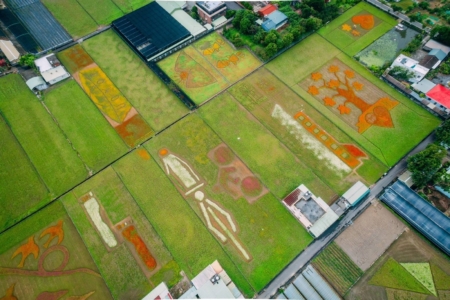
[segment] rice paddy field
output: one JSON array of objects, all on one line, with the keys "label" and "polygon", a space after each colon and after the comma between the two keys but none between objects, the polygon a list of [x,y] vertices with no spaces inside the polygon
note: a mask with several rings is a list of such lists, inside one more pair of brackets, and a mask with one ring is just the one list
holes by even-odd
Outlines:
[{"label": "rice paddy field", "polygon": [[353,56],[366,47],[385,33],[397,25],[397,21],[392,17],[373,6],[367,3],[361,2],[338,17],[331,22],[320,29],[318,33],[332,44],[348,55]]},{"label": "rice paddy field", "polygon": [[158,66],[197,104],[200,104],[211,98],[244,76],[250,73],[262,64],[251,52],[244,48],[236,50],[231,47],[226,40],[216,33],[212,33],[191,45],[158,62]]},{"label": "rice paddy field", "polygon": [[[42,299],[88,299],[141,299],[163,280],[171,288],[177,287],[183,272],[189,280],[217,259],[245,297],[252,298],[312,242],[313,238],[280,201],[301,183],[330,205],[359,179],[370,186],[389,168],[440,124],[439,120],[381,81],[350,57],[394,26],[393,21],[364,3],[359,5],[264,66],[250,51],[233,47],[217,33],[210,34],[187,47],[158,62],[158,66],[197,104],[207,103],[191,113],[148,67],[113,31],[109,30],[57,54],[73,77],[52,87],[39,99],[29,90],[20,76],[15,74],[0,78],[0,138],[8,144],[0,150],[0,294],[8,297]],[[412,240],[399,243],[409,232],[402,235],[386,254],[365,273],[335,244],[327,248],[313,263],[341,294],[350,299],[409,295],[448,296],[449,262],[428,246]],[[66,7],[78,12],[81,24],[60,21],[73,36],[80,36],[150,1],[144,0],[63,1],[60,8],[51,0],[43,1],[58,19],[67,18]],[[389,285],[382,279],[392,273],[401,275]],[[407,245],[411,242],[419,247],[417,251]]]}]

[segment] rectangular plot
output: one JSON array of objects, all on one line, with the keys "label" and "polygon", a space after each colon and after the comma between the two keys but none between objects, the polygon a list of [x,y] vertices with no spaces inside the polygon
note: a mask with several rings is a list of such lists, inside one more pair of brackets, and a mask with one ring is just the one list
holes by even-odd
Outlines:
[{"label": "rectangular plot", "polygon": [[96,30],[97,24],[87,13],[76,0],[42,0],[42,2],[75,40],[86,35]]},{"label": "rectangular plot", "polygon": [[57,54],[58,58],[60,59],[62,63],[72,75],[84,68],[94,63],[91,57],[86,53],[82,47],[79,44],[72,47]]},{"label": "rectangular plot", "polygon": [[108,25],[114,20],[120,17],[124,14],[120,9],[113,1],[109,0],[99,0],[95,1],[87,0],[77,0],[80,4],[99,25]]},{"label": "rectangular plot", "polygon": [[193,278],[208,265],[213,261],[217,259],[229,275],[246,297],[252,297],[255,292],[248,283],[240,271],[209,232],[198,217],[192,210],[189,205],[180,195],[155,161],[153,161],[145,150],[139,150],[131,153],[116,163],[114,167],[130,192],[156,230],[175,259],[189,278]]},{"label": "rectangular plot", "polygon": [[326,200],[332,198],[335,193],[327,186],[307,167],[302,163],[276,138],[261,124],[257,121],[226,92],[207,105],[203,106],[200,110],[201,116],[208,124],[242,159],[261,179],[264,184],[279,198],[283,198],[298,186],[303,183],[315,194]]},{"label": "rectangular plot", "polygon": [[151,0],[112,0],[124,13],[128,13],[141,7],[151,2]]},{"label": "rectangular plot", "polygon": [[359,175],[359,169],[364,165],[371,169],[371,174],[362,173],[364,180],[371,182],[386,170],[385,166],[360,146],[314,108],[301,98],[265,69],[261,69],[230,89],[230,93],[256,117],[306,165],[334,190],[339,194],[343,193],[355,182],[362,179],[353,172],[354,168]]},{"label": "rectangular plot", "polygon": [[245,49],[235,50],[230,46],[226,40],[222,38],[219,34],[214,33],[205,37],[199,41],[193,44],[194,48],[205,58],[230,82],[234,82],[251,72],[261,65],[261,63],[252,53]]},{"label": "rectangular plot", "polygon": [[90,55],[108,76],[117,87],[139,112],[152,128],[159,131],[189,112],[183,104],[131,49],[126,45],[114,31],[110,30],[84,42],[83,46]]},{"label": "rectangular plot", "polygon": [[[145,144],[166,174],[172,181],[187,202],[214,236],[223,246],[256,290],[260,290],[298,253],[312,240],[310,236],[279,202],[261,183],[255,175],[225,143],[197,116],[191,115],[172,126],[166,131]],[[296,232],[296,236],[280,228],[288,228]],[[258,270],[265,270],[261,275]],[[263,235],[255,234],[264,231]],[[228,233],[223,227],[228,228]]]},{"label": "rectangular plot", "polygon": [[99,170],[118,157],[127,151],[127,147],[90,100],[75,81],[69,81],[45,94],[45,101],[50,110],[57,120],[59,124],[79,153],[87,165],[95,172]]},{"label": "rectangular plot", "polygon": [[39,207],[44,202],[51,200],[47,198],[48,190],[36,171],[26,154],[1,116],[0,117],[0,138],[2,142],[0,149],[0,164],[3,168],[0,172],[0,231],[9,226],[11,226],[35,207]]},{"label": "rectangular plot", "polygon": [[[93,295],[102,299],[113,299],[97,267],[91,257],[77,231],[61,203],[57,201],[0,235],[0,290],[8,295],[8,290],[12,291],[13,298],[22,299],[28,298],[32,295],[42,299],[48,299],[56,294],[70,297],[82,297],[87,298]],[[53,292],[51,297],[49,291]]]},{"label": "rectangular plot", "polygon": [[50,115],[34,95],[25,84],[19,75],[13,74],[0,79],[2,88],[0,90],[0,109],[15,135],[51,192],[53,197],[60,195],[60,194],[87,177],[87,172],[84,165],[70,145],[59,128]]},{"label": "rectangular plot", "polygon": [[[168,263],[172,261],[172,257],[154,229],[142,213],[140,209],[120,179],[112,168],[107,168],[99,174],[75,189],[73,193],[64,198],[63,202],[88,249],[104,276],[114,298],[122,298],[134,292],[136,297],[142,297],[161,282],[153,282],[152,277]],[[173,267],[165,270],[167,279],[170,282],[174,276],[178,280],[180,275],[175,272],[176,264]]]},{"label": "rectangular plot", "polygon": [[209,64],[209,63],[192,45],[158,62],[158,66],[197,104],[201,104],[230,85],[221,74]]}]

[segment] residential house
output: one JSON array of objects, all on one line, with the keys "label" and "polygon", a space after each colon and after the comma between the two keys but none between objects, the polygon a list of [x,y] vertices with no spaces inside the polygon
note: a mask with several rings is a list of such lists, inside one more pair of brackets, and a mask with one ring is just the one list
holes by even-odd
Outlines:
[{"label": "residential house", "polygon": [[277,7],[271,4],[267,5],[258,11],[258,14],[263,18],[267,17],[268,15],[277,10]]},{"label": "residential house", "polygon": [[423,47],[423,50],[428,51],[430,51],[434,49],[438,49],[442,50],[447,56],[450,52],[450,47],[448,46],[446,46],[434,40],[430,39]]},{"label": "residential house", "polygon": [[212,24],[215,20],[225,16],[227,8],[225,2],[221,1],[197,1],[196,4],[200,18],[209,24]]},{"label": "residential house", "polygon": [[421,65],[429,69],[436,69],[445,58],[447,55],[443,50],[439,49],[434,49],[430,51],[428,55],[427,55],[420,61],[420,65]]},{"label": "residential house", "polygon": [[71,76],[70,75],[61,64],[54,54],[50,54],[34,61],[37,68],[43,78],[47,83],[51,85],[61,81]]},{"label": "residential house", "polygon": [[429,71],[429,69],[424,67],[419,64],[419,62],[413,59],[402,54],[400,54],[394,61],[391,66],[391,68],[398,66],[402,67],[413,73],[414,75],[413,77],[408,80],[413,83],[421,81]]},{"label": "residential house", "polygon": [[288,19],[286,15],[281,12],[277,10],[267,15],[267,16],[261,26],[262,26],[263,30],[267,32],[271,30],[277,30],[288,22]]},{"label": "residential house", "polygon": [[430,90],[426,93],[427,99],[437,107],[441,110],[446,113],[450,113],[450,89],[447,88],[440,84],[437,84]]}]

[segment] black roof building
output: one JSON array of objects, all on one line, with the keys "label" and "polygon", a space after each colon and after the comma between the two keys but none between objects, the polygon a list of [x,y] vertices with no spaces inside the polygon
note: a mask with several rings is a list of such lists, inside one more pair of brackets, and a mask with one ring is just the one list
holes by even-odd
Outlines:
[{"label": "black roof building", "polygon": [[431,68],[440,60],[435,56],[431,55],[427,55],[418,63],[421,65],[429,69],[433,69]]},{"label": "black roof building", "polygon": [[156,2],[153,2],[145,6],[118,19],[112,22],[113,26],[126,41],[139,53],[147,60],[149,60],[159,53],[172,47],[182,41],[187,39],[191,36],[190,32],[177,21]]},{"label": "black roof building", "polygon": [[438,247],[449,256],[450,254],[450,219],[437,209],[413,191],[404,183],[400,181],[396,181],[392,186],[386,189],[384,194],[379,198],[386,204]]}]

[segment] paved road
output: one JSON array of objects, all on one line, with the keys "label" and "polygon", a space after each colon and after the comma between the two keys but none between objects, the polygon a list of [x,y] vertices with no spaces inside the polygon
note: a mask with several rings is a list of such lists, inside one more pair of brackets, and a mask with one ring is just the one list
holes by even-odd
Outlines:
[{"label": "paved road", "polygon": [[[406,156],[388,171],[387,175],[382,178],[375,184],[371,187],[371,191],[367,198],[360,202],[356,207],[349,209],[349,210],[342,219],[337,222],[320,237],[313,242],[278,275],[258,296],[258,298],[269,298],[275,294],[279,288],[291,282],[295,275],[299,273],[318,253],[338,236],[340,232],[348,226],[369,206],[371,201],[379,194],[383,191],[383,189],[399,176],[406,167]],[[430,143],[435,140],[434,133],[424,140],[411,151],[407,156],[414,154],[423,150]]]}]

